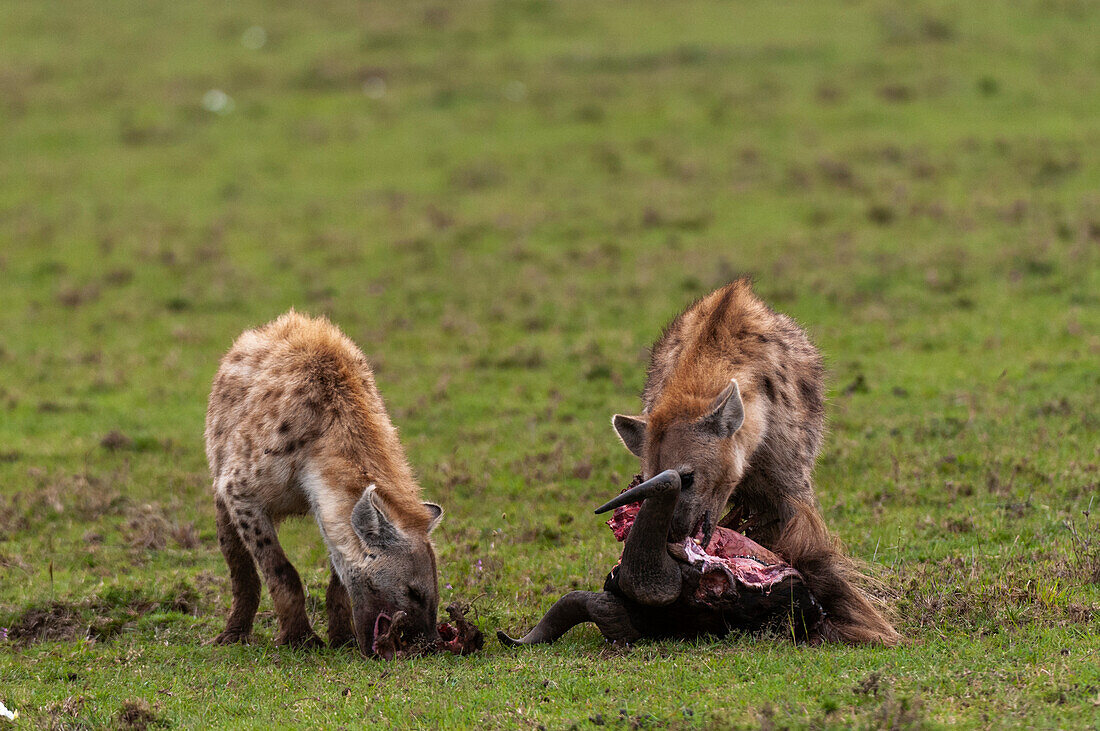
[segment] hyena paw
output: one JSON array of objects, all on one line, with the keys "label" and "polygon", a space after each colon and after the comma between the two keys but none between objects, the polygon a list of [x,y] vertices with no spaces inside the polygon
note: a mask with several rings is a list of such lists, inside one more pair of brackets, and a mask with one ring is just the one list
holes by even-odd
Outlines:
[{"label": "hyena paw", "polygon": [[310,628],[304,631],[288,632],[280,632],[276,638],[275,644],[281,646],[287,646],[297,649],[319,649],[326,646],[325,642],[314,632]]},{"label": "hyena paw", "polygon": [[227,629],[216,636],[213,642],[216,645],[243,644],[247,644],[250,638],[250,632],[234,629]]},{"label": "hyena paw", "polygon": [[356,641],[354,635],[349,632],[338,632],[329,634],[329,647],[334,649],[337,648],[354,645]]}]

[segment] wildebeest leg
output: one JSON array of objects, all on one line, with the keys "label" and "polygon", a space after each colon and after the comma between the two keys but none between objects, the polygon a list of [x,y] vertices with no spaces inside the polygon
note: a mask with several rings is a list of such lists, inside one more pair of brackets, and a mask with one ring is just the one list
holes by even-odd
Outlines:
[{"label": "wildebeest leg", "polygon": [[306,614],[304,590],[298,573],[287,558],[278,541],[275,528],[269,516],[260,508],[242,502],[228,505],[234,525],[259,567],[270,592],[281,629],[275,639],[277,645],[289,645],[295,647],[321,647],[325,643],[313,632]]},{"label": "wildebeest leg", "polygon": [[337,573],[330,563],[331,578],[326,593],[326,603],[328,618],[328,634],[330,647],[338,647],[354,643],[355,639],[352,626],[352,616],[349,596]]},{"label": "wildebeest leg", "polygon": [[250,635],[255,614],[259,603],[261,587],[260,580],[252,557],[243,543],[230,517],[229,511],[224,502],[219,498],[216,502],[216,519],[218,542],[229,568],[232,587],[232,604],[225,630],[214,639],[215,644],[228,644],[247,641]]},{"label": "wildebeest leg", "polygon": [[673,470],[666,470],[653,478],[626,491],[596,510],[597,514],[638,501],[644,501],[627,536],[619,569],[619,588],[629,598],[647,606],[664,606],[673,602],[680,596],[682,580],[681,569],[675,559],[667,551],[667,537],[681,487],[679,474]]},{"label": "wildebeest leg", "polygon": [[641,637],[630,622],[625,605],[620,598],[606,592],[574,591],[564,596],[556,602],[533,629],[520,639],[513,639],[498,629],[497,638],[506,646],[514,646],[553,643],[574,626],[586,622],[594,622],[607,640],[632,642]]}]

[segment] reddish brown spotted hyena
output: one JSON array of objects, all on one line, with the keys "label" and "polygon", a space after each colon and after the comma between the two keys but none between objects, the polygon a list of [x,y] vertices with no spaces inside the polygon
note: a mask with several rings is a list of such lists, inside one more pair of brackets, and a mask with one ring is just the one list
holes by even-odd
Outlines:
[{"label": "reddish brown spotted hyena", "polygon": [[828,615],[825,638],[856,642],[896,643],[898,635],[859,587],[861,576],[824,525],[816,500],[812,472],[824,432],[823,364],[820,354],[794,320],[770,310],[753,292],[747,279],[738,280],[699,300],[671,322],[653,348],[639,416],[615,415],[613,425],[626,447],[639,458],[646,479],[672,468],[680,473],[683,486],[668,538],[674,542],[701,530],[708,537],[724,512],[731,509],[723,523],[739,528],[757,542],[785,557],[803,576]]},{"label": "reddish brown spotted hyena", "polygon": [[222,360],[210,396],[205,429],[206,451],[213,477],[219,543],[229,567],[234,595],[226,629],[216,639],[217,644],[244,641],[249,637],[260,596],[259,568],[270,591],[279,622],[278,645],[313,646],[322,644],[307,620],[302,582],[279,544],[275,527],[287,516],[313,514],[330,554],[331,577],[326,597],[330,643],[335,646],[356,640],[364,653],[370,653],[379,615],[405,610],[412,638],[435,639],[438,592],[435,556],[429,534],[442,517],[441,507],[420,500],[420,492],[363,353],[328,320],[308,318],[292,311],[265,326],[242,333]]}]

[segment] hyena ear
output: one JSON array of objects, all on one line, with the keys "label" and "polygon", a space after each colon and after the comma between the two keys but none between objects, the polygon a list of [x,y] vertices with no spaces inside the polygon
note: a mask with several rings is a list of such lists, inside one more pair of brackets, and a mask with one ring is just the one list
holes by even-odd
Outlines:
[{"label": "hyena ear", "polygon": [[698,421],[700,427],[721,438],[728,437],[735,433],[743,424],[745,415],[743,403],[740,394],[737,379],[731,379],[730,383],[715,399],[708,414]]},{"label": "hyena ear", "polygon": [[429,511],[430,519],[427,530],[429,534],[436,528],[441,521],[443,516],[443,510],[440,505],[429,502],[422,502],[423,506]]},{"label": "hyena ear", "polygon": [[365,491],[352,510],[351,519],[352,526],[356,533],[366,544],[382,548],[387,548],[401,542],[403,537],[399,529],[391,522],[381,506],[376,494],[377,486],[372,484]]},{"label": "hyena ear", "polygon": [[646,422],[642,417],[617,414],[613,416],[612,423],[615,430],[622,442],[631,453],[641,459],[642,455],[645,437]]}]

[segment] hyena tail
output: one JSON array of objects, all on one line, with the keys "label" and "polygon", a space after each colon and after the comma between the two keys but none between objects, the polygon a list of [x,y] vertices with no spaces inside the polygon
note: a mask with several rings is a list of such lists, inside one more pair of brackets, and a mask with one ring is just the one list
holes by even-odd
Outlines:
[{"label": "hyena tail", "polygon": [[898,643],[901,638],[865,590],[872,582],[860,569],[856,561],[846,555],[838,540],[830,534],[816,508],[807,504],[799,504],[784,528],[775,549],[803,575],[811,592],[827,613],[821,631],[821,639],[856,644],[878,644],[890,646]]}]

